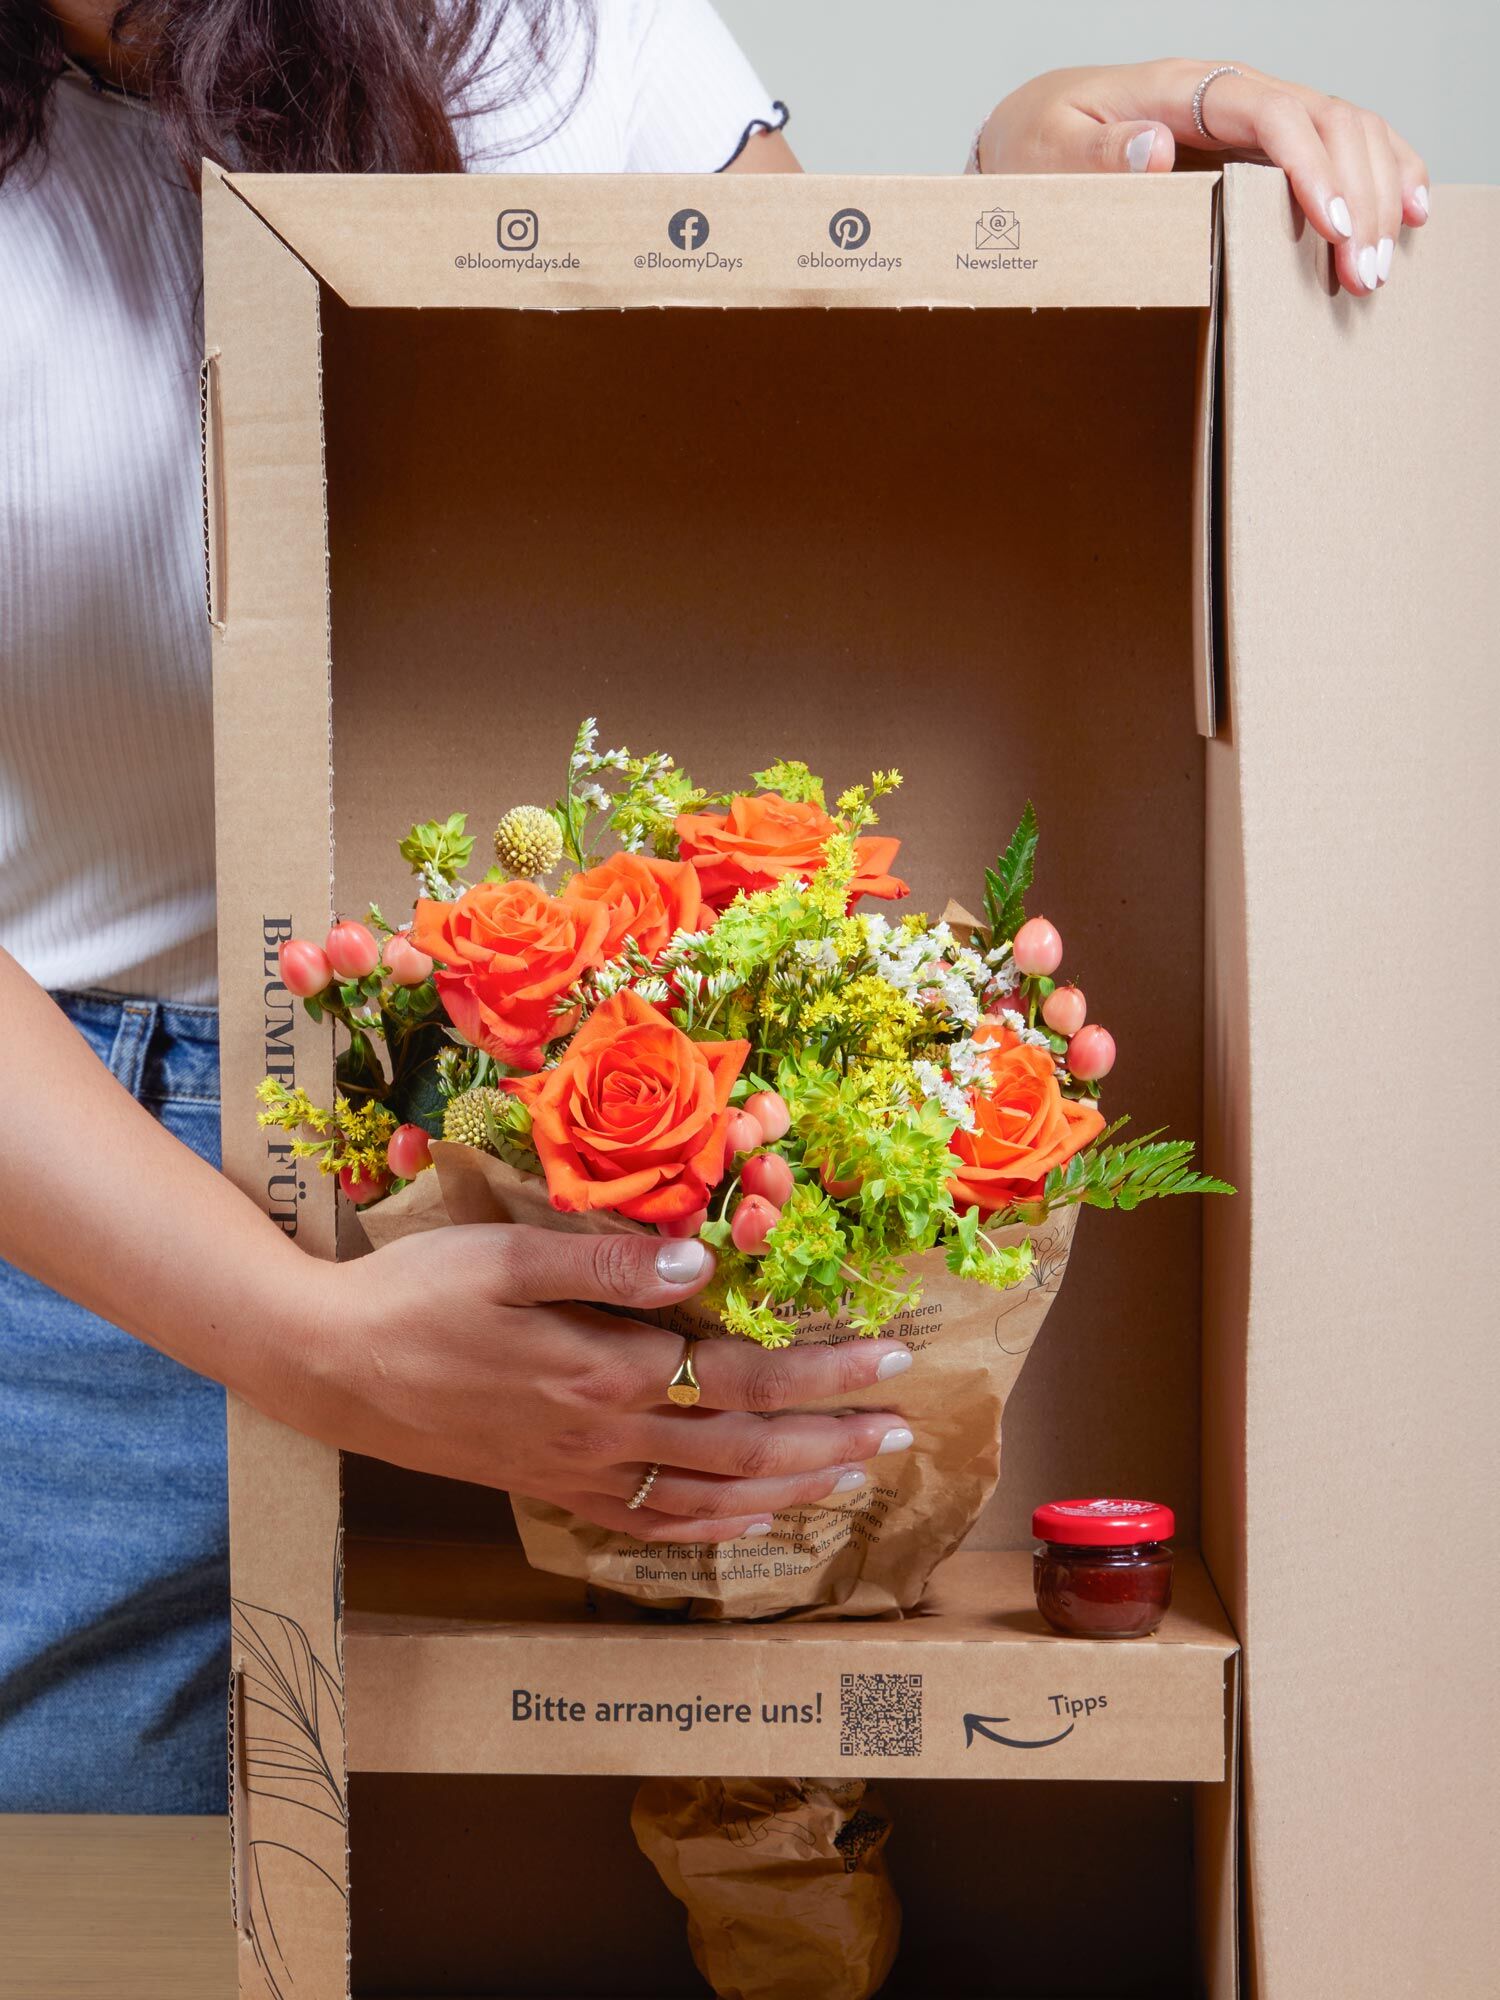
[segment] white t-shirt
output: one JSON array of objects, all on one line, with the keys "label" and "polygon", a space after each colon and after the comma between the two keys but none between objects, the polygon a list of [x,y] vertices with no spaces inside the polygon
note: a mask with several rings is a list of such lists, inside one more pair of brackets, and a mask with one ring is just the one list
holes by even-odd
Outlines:
[{"label": "white t-shirt", "polygon": [[[198,372],[202,344],[199,203],[165,150],[151,110],[68,76],[58,82],[49,151],[0,184],[0,944],[50,989],[98,989],[199,1003],[215,998],[215,956],[210,654],[203,595]],[[580,57],[571,52],[549,87],[507,114],[461,121],[459,133],[473,171],[713,171],[728,163],[751,126],[784,121],[707,0],[600,0],[592,75],[570,112]]]}]

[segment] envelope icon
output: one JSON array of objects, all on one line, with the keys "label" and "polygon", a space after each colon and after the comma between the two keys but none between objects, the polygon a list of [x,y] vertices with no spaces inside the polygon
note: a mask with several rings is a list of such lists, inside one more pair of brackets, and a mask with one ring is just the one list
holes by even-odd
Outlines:
[{"label": "envelope icon", "polygon": [[975,227],[975,248],[1004,247],[1019,249],[1019,219],[1017,213],[998,208],[984,212],[977,221]]}]

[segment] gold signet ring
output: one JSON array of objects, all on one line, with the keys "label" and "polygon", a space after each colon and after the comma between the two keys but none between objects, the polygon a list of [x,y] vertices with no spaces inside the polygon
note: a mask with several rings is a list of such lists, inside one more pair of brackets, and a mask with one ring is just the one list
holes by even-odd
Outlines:
[{"label": "gold signet ring", "polygon": [[694,1406],[700,1401],[701,1389],[693,1367],[692,1355],[693,1341],[689,1337],[685,1343],[683,1358],[667,1387],[667,1397],[673,1404],[681,1406]]}]

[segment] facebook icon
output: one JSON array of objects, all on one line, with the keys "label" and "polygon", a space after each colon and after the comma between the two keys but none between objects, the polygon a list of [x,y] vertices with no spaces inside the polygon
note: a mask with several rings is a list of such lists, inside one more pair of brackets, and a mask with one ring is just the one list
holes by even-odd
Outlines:
[{"label": "facebook icon", "polygon": [[709,234],[709,224],[705,215],[695,208],[684,208],[672,216],[668,225],[669,240],[679,249],[690,252],[700,247],[707,241]]}]

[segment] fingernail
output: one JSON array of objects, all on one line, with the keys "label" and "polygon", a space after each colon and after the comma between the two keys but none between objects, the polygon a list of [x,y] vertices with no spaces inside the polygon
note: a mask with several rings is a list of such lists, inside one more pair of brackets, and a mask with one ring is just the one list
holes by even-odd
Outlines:
[{"label": "fingernail", "polygon": [[879,1445],[877,1455],[901,1452],[910,1448],[914,1442],[914,1433],[908,1428],[898,1427],[890,1430],[884,1435]]},{"label": "fingernail", "polygon": [[914,1357],[909,1349],[899,1348],[889,1353],[882,1358],[877,1368],[877,1379],[886,1380],[905,1372],[912,1366]]},{"label": "fingernail", "polygon": [[1129,141],[1126,148],[1126,157],[1131,172],[1143,172],[1148,169],[1153,153],[1157,130],[1153,127],[1138,134]]},{"label": "fingernail", "polygon": [[1359,251],[1356,261],[1357,274],[1362,285],[1368,292],[1376,289],[1378,270],[1378,254],[1375,246],[1367,245]]},{"label": "fingernail", "polygon": [[1428,188],[1424,185],[1416,188],[1411,196],[1412,205],[1417,208],[1424,218],[1430,215],[1430,200]]},{"label": "fingernail", "polygon": [[678,1285],[692,1282],[703,1276],[712,1258],[711,1249],[696,1237],[664,1241],[655,1254],[655,1267],[658,1278],[665,1284]]},{"label": "fingernail", "polygon": [[762,1536],[771,1532],[773,1527],[773,1521],[769,1519],[763,1519],[749,1523],[744,1532],[746,1536]]},{"label": "fingernail", "polygon": [[1377,258],[1377,272],[1379,281],[1383,284],[1389,277],[1392,268],[1394,247],[1394,239],[1384,238],[1379,242]]},{"label": "fingernail", "polygon": [[1342,196],[1334,196],[1327,204],[1327,214],[1330,224],[1341,237],[1347,239],[1352,236],[1352,223],[1347,205]]},{"label": "fingernail", "polygon": [[836,1493],[854,1490],[866,1484],[866,1474],[859,1467],[851,1467],[842,1472],[831,1490]]}]

